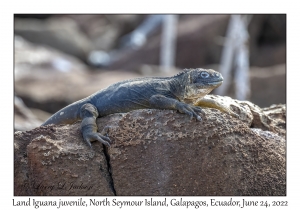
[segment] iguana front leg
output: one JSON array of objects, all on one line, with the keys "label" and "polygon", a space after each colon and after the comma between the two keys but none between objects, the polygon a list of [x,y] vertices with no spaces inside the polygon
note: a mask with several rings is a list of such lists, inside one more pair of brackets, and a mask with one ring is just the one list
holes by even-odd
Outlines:
[{"label": "iguana front leg", "polygon": [[187,104],[179,101],[175,99],[166,97],[162,95],[154,95],[150,98],[149,102],[150,101],[151,108],[164,109],[170,109],[177,110],[181,113],[184,113],[190,116],[191,120],[194,117],[199,121],[203,120],[199,114],[205,114],[200,107],[196,107],[192,105]]},{"label": "iguana front leg", "polygon": [[104,133],[101,134],[97,132],[97,127],[96,120],[98,116],[99,115],[96,107],[89,103],[87,103],[82,106],[80,110],[80,116],[82,120],[80,129],[84,140],[85,140],[90,147],[91,147],[91,142],[96,140],[99,141],[105,145],[110,146],[111,140],[107,137],[102,134]]}]

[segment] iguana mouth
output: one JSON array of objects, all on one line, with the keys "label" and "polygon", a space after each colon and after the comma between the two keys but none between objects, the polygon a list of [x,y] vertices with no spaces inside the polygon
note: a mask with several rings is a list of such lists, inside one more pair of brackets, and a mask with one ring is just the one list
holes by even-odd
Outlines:
[{"label": "iguana mouth", "polygon": [[215,77],[207,79],[208,80],[203,80],[202,82],[207,84],[222,83],[223,81],[223,77],[221,76],[217,77]]},{"label": "iguana mouth", "polygon": [[223,80],[219,80],[217,81],[213,81],[203,82],[203,84],[195,84],[195,86],[199,89],[204,89],[213,88],[213,89],[219,86],[223,83]]},{"label": "iguana mouth", "polygon": [[221,85],[223,82],[223,80],[218,80],[220,81],[214,81],[206,83],[209,85],[216,86],[217,86]]}]

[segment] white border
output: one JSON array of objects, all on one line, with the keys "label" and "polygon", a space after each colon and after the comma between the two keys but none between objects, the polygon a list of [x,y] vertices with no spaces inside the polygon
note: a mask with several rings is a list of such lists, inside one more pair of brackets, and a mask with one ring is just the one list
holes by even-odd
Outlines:
[{"label": "white border", "polygon": [[[1,116],[0,118],[2,135],[1,152],[1,206],[11,207],[13,198],[21,199],[18,197],[13,197],[13,112],[13,13],[110,13],[114,14],[119,13],[133,13],[137,14],[150,13],[195,13],[200,14],[205,13],[216,14],[220,13],[224,14],[239,13],[276,13],[287,14],[287,162],[287,197],[278,197],[278,199],[289,201],[289,208],[298,206],[299,194],[299,154],[299,146],[300,138],[297,132],[299,125],[298,121],[299,105],[299,67],[300,65],[299,52],[300,47],[299,42],[300,38],[299,29],[300,23],[299,6],[296,1],[286,1],[262,0],[242,1],[238,0],[230,1],[213,0],[207,1],[170,1],[172,0],[160,1],[155,0],[147,1],[134,1],[130,0],[122,1],[114,1],[110,0],[104,1],[63,1],[59,0],[43,1],[34,0],[20,1],[7,1],[3,0],[1,4],[0,22],[1,30],[0,36],[1,44],[1,85],[0,89],[1,93]],[[73,199],[77,200],[78,197],[64,197],[65,200]],[[273,200],[277,197],[265,197],[262,199]],[[49,197],[58,201],[59,197]],[[38,198],[43,200],[48,198],[42,197]],[[262,197],[256,197],[259,201]],[[227,197],[216,197],[222,199]],[[126,199],[126,196],[119,199]],[[196,198],[191,196],[191,200]]]}]

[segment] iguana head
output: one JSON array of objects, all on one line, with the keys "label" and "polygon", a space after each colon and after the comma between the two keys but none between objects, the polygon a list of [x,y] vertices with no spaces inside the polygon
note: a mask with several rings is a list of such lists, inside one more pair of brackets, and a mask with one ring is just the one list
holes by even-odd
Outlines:
[{"label": "iguana head", "polygon": [[221,85],[223,81],[223,78],[221,74],[211,69],[204,69],[198,68],[196,69],[192,69],[186,70],[186,74],[185,78],[186,80],[185,89],[183,97],[185,102],[189,103],[193,103],[194,102],[200,98],[202,98],[209,93],[214,89]]}]

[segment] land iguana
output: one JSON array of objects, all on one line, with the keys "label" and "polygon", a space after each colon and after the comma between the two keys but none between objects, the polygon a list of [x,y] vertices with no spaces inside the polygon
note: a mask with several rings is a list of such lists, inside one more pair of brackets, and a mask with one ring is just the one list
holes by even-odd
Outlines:
[{"label": "land iguana", "polygon": [[[105,131],[99,133],[97,130],[96,118],[115,113],[123,113],[138,109],[168,109],[177,110],[181,113],[189,115],[191,119],[195,117],[197,121],[202,121],[201,114],[205,114],[201,108],[193,105],[214,89],[222,84],[223,78],[221,74],[211,69],[204,69],[199,68],[195,69],[186,69],[182,72],[172,77],[149,77],[133,79],[119,82],[97,92],[83,99],[73,103],[60,110],[49,118],[42,126],[50,124],[70,124],[82,119],[80,128],[83,138],[91,148],[91,142],[97,140],[105,145],[109,146],[111,142],[110,138],[105,135]],[[202,104],[209,105],[214,104],[214,101],[207,101]]]}]

